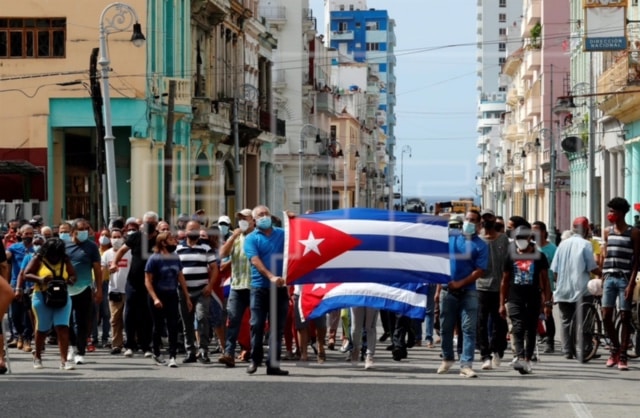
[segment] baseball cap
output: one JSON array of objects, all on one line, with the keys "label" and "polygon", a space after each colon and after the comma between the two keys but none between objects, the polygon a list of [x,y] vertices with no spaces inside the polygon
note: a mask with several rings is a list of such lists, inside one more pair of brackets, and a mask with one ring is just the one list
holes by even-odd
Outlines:
[{"label": "baseball cap", "polygon": [[43,224],[43,221],[42,216],[38,215],[35,215],[29,222],[30,225],[35,226],[39,226]]},{"label": "baseball cap", "polygon": [[462,216],[458,215],[450,218],[449,222],[450,226],[452,224],[462,224],[463,222]]},{"label": "baseball cap", "polygon": [[586,230],[589,228],[589,222],[588,218],[584,217],[585,216],[581,216],[576,218],[575,218],[572,225],[575,227],[579,226]]},{"label": "baseball cap", "polygon": [[515,239],[522,238],[527,238],[531,237],[532,233],[531,229],[525,226],[519,226],[519,227],[515,229],[514,234]]},{"label": "baseball cap", "polygon": [[218,218],[218,225],[223,224],[231,225],[231,221],[229,217],[225,215],[223,215]]},{"label": "baseball cap", "polygon": [[251,217],[252,215],[252,210],[247,208],[245,208],[235,214],[237,215],[241,215],[245,217]]}]

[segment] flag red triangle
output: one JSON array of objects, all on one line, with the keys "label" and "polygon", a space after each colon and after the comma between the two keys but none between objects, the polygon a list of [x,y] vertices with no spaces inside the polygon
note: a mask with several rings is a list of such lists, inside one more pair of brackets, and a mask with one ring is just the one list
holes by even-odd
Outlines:
[{"label": "flag red triangle", "polygon": [[311,314],[322,301],[327,293],[336,287],[342,285],[339,283],[329,283],[325,284],[309,284],[303,285],[300,294],[300,310],[301,308],[303,318],[308,318]]},{"label": "flag red triangle", "polygon": [[291,283],[322,265],[328,261],[344,253],[361,244],[360,240],[326,224],[303,218],[289,218],[288,242],[287,282]]}]

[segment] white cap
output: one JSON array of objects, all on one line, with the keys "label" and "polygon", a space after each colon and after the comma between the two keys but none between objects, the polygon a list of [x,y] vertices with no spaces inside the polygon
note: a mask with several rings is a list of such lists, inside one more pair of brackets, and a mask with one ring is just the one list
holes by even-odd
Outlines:
[{"label": "white cap", "polygon": [[218,225],[222,224],[220,223],[225,223],[229,225],[231,225],[231,220],[228,216],[224,215],[223,215],[218,218]]}]

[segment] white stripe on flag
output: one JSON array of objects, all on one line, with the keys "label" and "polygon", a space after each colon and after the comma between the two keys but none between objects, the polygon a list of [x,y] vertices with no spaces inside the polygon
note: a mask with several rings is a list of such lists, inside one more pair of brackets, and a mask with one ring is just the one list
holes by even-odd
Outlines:
[{"label": "white stripe on flag", "polygon": [[448,242],[448,227],[445,225],[440,225],[416,223],[389,221],[338,219],[331,219],[333,220],[319,222],[351,235],[376,235],[428,239],[444,242]]},{"label": "white stripe on flag", "polygon": [[328,291],[322,300],[327,300],[333,297],[357,295],[364,296],[377,297],[402,302],[413,306],[422,307],[426,307],[426,295],[417,293],[413,291],[377,283],[344,283]]},{"label": "white stripe on flag", "polygon": [[448,258],[431,255],[380,251],[349,251],[317,267],[321,269],[350,268],[393,269],[403,270],[420,271],[450,275],[450,262]]}]

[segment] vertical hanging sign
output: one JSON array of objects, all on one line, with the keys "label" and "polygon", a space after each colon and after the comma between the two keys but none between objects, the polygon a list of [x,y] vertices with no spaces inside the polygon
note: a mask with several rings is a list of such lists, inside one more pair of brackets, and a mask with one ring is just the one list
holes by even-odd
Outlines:
[{"label": "vertical hanging sign", "polygon": [[584,51],[615,51],[627,49],[626,24],[626,16],[627,0],[584,0],[585,32],[584,47]]}]

